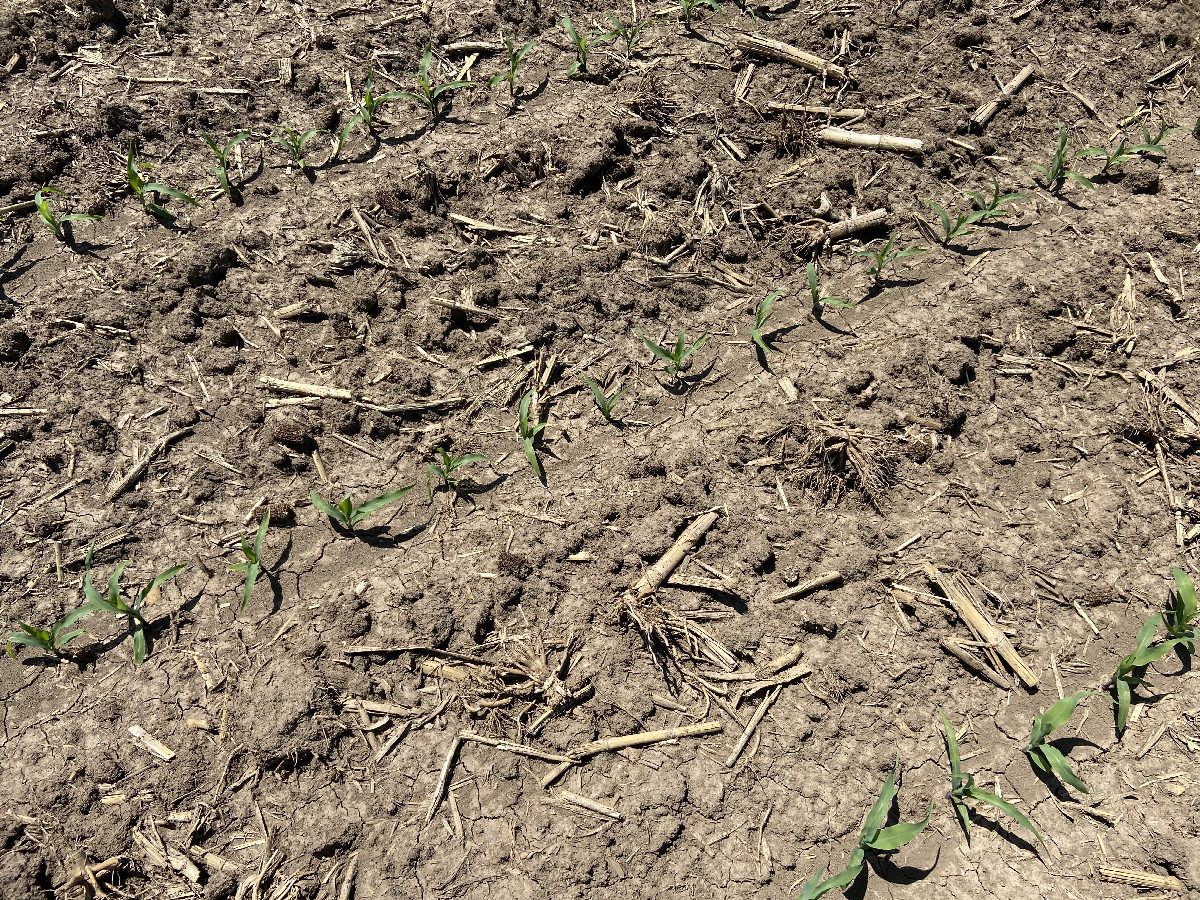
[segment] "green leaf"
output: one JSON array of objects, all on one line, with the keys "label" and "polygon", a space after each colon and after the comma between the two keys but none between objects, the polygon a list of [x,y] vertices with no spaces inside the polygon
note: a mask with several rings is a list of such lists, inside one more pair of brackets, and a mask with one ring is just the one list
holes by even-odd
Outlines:
[{"label": "green leaf", "polygon": [[1066,170],[1063,174],[1088,189],[1094,189],[1095,185],[1091,180],[1077,172]]},{"label": "green leaf", "polygon": [[662,346],[647,338],[641,332],[637,332],[639,336],[654,355],[659,358],[670,363],[675,363],[675,357]]},{"label": "green leaf", "polygon": [[1045,743],[1040,749],[1053,772],[1061,781],[1084,793],[1089,792],[1083,781],[1074,773],[1066,759],[1060,751],[1052,745]]},{"label": "green leaf", "polygon": [[157,575],[148,585],[143,588],[139,594],[139,600],[143,600],[153,591],[175,577],[186,568],[187,564],[185,563],[172,567]]},{"label": "green leaf", "polygon": [[245,563],[245,576],[242,601],[239,607],[239,613],[244,610],[253,593],[259,571],[259,564],[256,560]]},{"label": "green leaf", "polygon": [[1039,841],[1043,841],[1042,837],[1029,818],[1025,815],[1012,804],[996,795],[976,788],[971,788],[966,795],[972,799],[992,806],[1008,815],[1032,833]]},{"label": "green leaf", "polygon": [[824,881],[820,880],[824,870],[814,875],[803,887],[800,900],[815,900],[832,890],[847,886],[854,882],[864,868],[865,852],[860,848],[856,848],[850,855],[848,865],[840,872]]},{"label": "green leaf", "polygon": [[376,511],[399,500],[408,494],[416,486],[414,484],[386,493],[354,507],[351,517],[351,524],[356,525],[363,521]]},{"label": "green leaf", "polygon": [[576,47],[580,47],[580,41],[571,19],[568,15],[563,15],[562,24],[571,41]]},{"label": "green leaf", "polygon": [[522,441],[522,447],[526,457],[531,467],[539,479],[543,479],[544,475],[537,457],[533,443],[532,438],[524,438]]},{"label": "green leaf", "polygon": [[349,522],[344,513],[338,508],[324,500],[315,490],[310,493],[310,500],[317,509],[322,512],[335,521],[348,526]]},{"label": "green leaf", "polygon": [[95,611],[90,605],[85,605],[65,614],[55,625],[55,630],[64,630],[69,627],[82,618]]},{"label": "green leaf", "polygon": [[1131,688],[1126,679],[1117,676],[1114,680],[1114,686],[1117,697],[1116,728],[1119,738],[1125,730],[1131,702]]},{"label": "green leaf", "polygon": [[581,373],[593,396],[597,405],[606,418],[610,409],[608,399],[598,384],[585,373]]},{"label": "green leaf", "polygon": [[477,453],[467,453],[454,459],[449,468],[451,472],[470,464],[491,462],[488,456]]},{"label": "green leaf", "polygon": [[968,844],[970,843],[970,811],[964,802],[956,796],[952,794],[950,799],[957,815],[962,825]]},{"label": "green leaf", "polygon": [[160,193],[194,206],[199,206],[197,201],[182,192],[167,185],[159,183],[151,183],[145,185],[144,190]]},{"label": "green leaf", "polygon": [[905,846],[918,836],[929,824],[932,812],[932,802],[923,821],[913,823],[900,823],[882,829],[874,840],[867,845],[872,849],[883,852],[895,851]]},{"label": "green leaf", "polygon": [[1197,591],[1191,578],[1182,569],[1174,568],[1172,572],[1175,581],[1178,598],[1178,602],[1175,606],[1175,622],[1172,623],[1175,628],[1182,628],[1195,619],[1198,613],[1198,606]]},{"label": "green leaf", "polygon": [[951,236],[952,232],[949,216],[945,209],[939,204],[934,201],[930,200],[926,202],[938,214],[942,229],[945,235],[945,239],[947,243]]},{"label": "green leaf", "polygon": [[961,771],[961,760],[959,747],[954,728],[946,715],[939,708],[938,712],[943,724],[951,769],[952,775],[958,775]]},{"label": "green leaf", "polygon": [[144,627],[142,622],[131,619],[130,624],[133,637],[134,649],[134,659],[135,665],[141,665],[145,660],[147,653],[147,641]]},{"label": "green leaf", "polygon": [[897,754],[893,770],[885,780],[879,796],[869,811],[864,821],[860,834],[859,846],[868,846],[876,839],[896,794],[895,779],[899,771],[899,758]]},{"label": "green leaf", "polygon": [[1094,691],[1081,691],[1056,701],[1046,711],[1035,718],[1035,735],[1038,731],[1036,724],[1039,719],[1042,727],[1041,738],[1033,743],[1039,743],[1052,732],[1066,723],[1074,713],[1080,701],[1088,697],[1101,695]]},{"label": "green leaf", "polygon": [[432,95],[435,98],[447,91],[456,90],[474,85],[474,83],[468,80],[461,80],[443,83],[439,85],[433,90]]},{"label": "green leaf", "polygon": [[500,73],[489,78],[485,85],[490,88],[502,82],[509,80],[509,73]]}]

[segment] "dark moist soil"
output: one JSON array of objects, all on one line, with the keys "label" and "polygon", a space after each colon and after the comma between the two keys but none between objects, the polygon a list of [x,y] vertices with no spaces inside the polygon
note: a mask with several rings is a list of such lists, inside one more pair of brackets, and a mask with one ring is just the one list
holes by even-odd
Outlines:
[{"label": "dark moist soil", "polygon": [[[11,900],[88,894],[86,864],[111,896],[146,898],[794,897],[814,871],[841,868],[896,753],[903,773],[896,814],[912,822],[933,802],[931,827],[849,890],[852,897],[1127,898],[1138,889],[1099,881],[1101,865],[1170,877],[1199,898],[1197,683],[1188,658],[1159,661],[1119,742],[1109,700],[1093,696],[1059,736],[1090,795],[1039,778],[1023,752],[1033,715],[1065,693],[1101,688],[1143,621],[1164,607],[1174,565],[1195,572],[1198,360],[1199,171],[1195,2],[858,2],[699,10],[690,33],[667,3],[630,59],[619,43],[602,44],[575,80],[561,16],[592,33],[629,8],[530,2],[321,5],[46,0],[8,3],[0,24],[0,205],[11,210],[0,226],[0,618],[45,625],[82,603],[83,553],[93,540],[98,585],[125,559],[132,587],[179,562],[189,566],[145,605],[152,652],[140,667],[118,617],[91,616],[61,662],[24,649],[1,665],[0,893]],[[972,637],[929,580],[925,562],[970,581],[1041,685],[1001,690],[964,668],[938,642]],[[372,64],[377,92],[408,88],[428,41],[436,80],[471,77],[433,123],[408,100],[385,104],[372,134],[357,126],[333,160],[328,136],[313,139],[303,173],[269,139],[284,128],[341,131]],[[463,730],[560,755],[590,740],[712,720],[723,732],[592,756],[543,789],[552,762],[469,740],[454,755],[445,799],[427,816],[448,753]],[[1162,157],[1139,156],[1101,175],[1094,157],[1074,162],[1096,186],[1037,184],[1063,123],[1074,151],[1125,131],[1139,144],[1141,124],[1180,123]],[[1035,820],[1047,846],[981,805],[968,845],[950,807],[939,708],[963,731],[964,768]],[[825,117],[769,109],[769,101],[865,110],[851,129],[923,140],[921,153],[837,148],[819,140]],[[636,607],[650,643],[621,596],[700,514],[721,514],[670,585]],[[959,214],[995,179],[1026,197],[947,247],[930,241],[931,199]],[[721,663],[750,674],[798,645],[800,661],[733,767],[724,761],[759,702]],[[130,142],[153,177],[197,198],[168,226],[142,210],[124,180]],[[309,493],[362,500],[411,483],[417,488],[349,534],[312,506]],[[743,32],[780,40],[847,68],[847,82],[735,50]],[[47,183],[63,190],[53,208],[96,214],[63,246],[23,204]],[[243,611],[238,542],[270,507],[264,572]],[[481,83],[504,67],[499,36],[537,41],[517,79],[517,98]],[[251,132],[229,159],[238,202],[220,196],[202,131],[224,140]],[[530,469],[516,432],[519,399],[535,386],[542,482]],[[490,458],[457,471],[458,491],[426,489],[436,448]],[[881,247],[894,227],[899,247],[928,247],[873,280],[857,250]],[[675,379],[638,336],[667,343],[709,335]],[[981,131],[969,117],[1028,63],[1038,71]],[[886,227],[823,244],[829,223],[884,208]],[[749,339],[758,300],[785,290],[765,331],[777,351],[763,358]],[[856,304],[814,317],[804,272],[815,261],[824,293]],[[580,372],[626,393],[606,422]],[[834,569],[841,580],[776,605],[774,595]],[[343,390],[324,398],[271,389],[265,377]],[[614,808],[619,821],[563,801],[563,790]],[[129,732],[139,727],[175,754],[164,762]],[[149,465],[116,497],[113,488],[151,453]]]}]

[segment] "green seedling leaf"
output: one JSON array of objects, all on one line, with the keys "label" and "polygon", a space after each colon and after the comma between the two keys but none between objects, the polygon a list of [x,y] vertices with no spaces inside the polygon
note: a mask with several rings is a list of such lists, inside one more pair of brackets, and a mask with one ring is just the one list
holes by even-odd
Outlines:
[{"label": "green seedling leaf", "polygon": [[754,326],[751,332],[752,341],[759,347],[765,356],[771,352],[779,352],[768,344],[763,335],[762,330],[773,313],[776,301],[786,293],[782,290],[775,290],[766,295],[757,307]]},{"label": "green seedling leaf", "polygon": [[546,423],[535,424],[530,421],[529,416],[533,394],[533,390],[529,390],[523,397],[519,406],[518,430],[522,445],[523,451],[532,469],[540,480],[544,480],[544,475],[536,454],[534,443],[536,438],[546,426]]},{"label": "green seedling leaf", "polygon": [[1088,189],[1094,189],[1092,181],[1070,167],[1070,162],[1078,158],[1095,155],[1096,149],[1107,156],[1107,152],[1100,148],[1086,148],[1074,154],[1068,154],[1068,137],[1065,125],[1060,125],[1054,152],[1048,166],[1034,166],[1042,176],[1044,185],[1051,190],[1058,190],[1068,178]]},{"label": "green seedling leaf", "polygon": [[996,795],[973,787],[965,791],[965,796],[973,800],[987,804],[1003,812],[1032,833],[1039,842],[1044,842],[1040,833],[1029,819],[1012,804]]},{"label": "green seedling leaf", "polygon": [[394,491],[389,492],[358,505],[354,506],[349,518],[352,526],[356,526],[380,509],[399,500],[408,494],[416,485],[410,485]]},{"label": "green seedling leaf", "polygon": [[719,4],[716,0],[679,0],[681,10],[686,28],[692,29],[692,20],[695,13],[699,6],[706,5],[720,14],[721,8]]},{"label": "green seedling leaf", "polygon": [[458,480],[452,476],[457,469],[473,464],[490,462],[489,458],[482,454],[476,453],[469,453],[456,456],[449,454],[444,448],[438,448],[436,452],[441,456],[441,463],[435,462],[427,465],[427,487],[429,498],[432,502],[433,491],[432,478],[436,475],[441,477],[445,486],[457,492]]},{"label": "green seedling leaf", "polygon": [[878,832],[877,838],[868,845],[870,849],[885,852],[889,852],[897,850],[908,844],[920,834],[930,822],[932,811],[932,802],[923,821],[912,823],[900,823],[884,828]]},{"label": "green seedling leaf", "polygon": [[252,595],[262,563],[261,558],[261,550],[263,541],[269,525],[270,511],[267,507],[252,544],[243,536],[241,540],[241,548],[245,561],[229,566],[229,572],[244,573],[245,577],[242,602],[239,606],[239,613],[244,610]]},{"label": "green seedling leaf", "polygon": [[817,873],[804,884],[799,900],[814,900],[835,889],[846,887],[855,881],[864,868],[865,854],[862,848],[856,848],[850,855],[847,866],[840,872],[823,881],[824,869]]},{"label": "green seedling leaf", "polygon": [[973,775],[962,772],[960,751],[954,729],[944,712],[938,711],[943,724],[951,770],[951,788],[949,798],[962,825],[968,841],[970,843],[970,811],[965,802],[971,800],[989,805],[1010,816],[1021,826],[1026,828],[1041,842],[1042,837],[1030,820],[1013,805],[996,795],[975,787]]},{"label": "green seedling leaf", "polygon": [[591,378],[585,373],[581,373],[592,394],[597,406],[605,419],[611,421],[614,408],[617,402],[629,391],[629,387],[617,389],[611,396],[607,396],[602,388]]},{"label": "green seedling leaf", "polygon": [[[349,527],[349,522],[348,513],[343,511],[340,503],[337,507],[329,503],[317,494],[315,490],[310,493],[310,500],[315,507],[320,511],[336,522],[344,526]],[[343,502],[344,504],[350,499],[347,497]]]},{"label": "green seedling leaf", "polygon": [[51,186],[47,186],[35,193],[34,200],[39,220],[51,231],[58,240],[64,243],[71,243],[71,234],[62,226],[75,221],[98,221],[103,217],[96,215],[73,213],[69,213],[59,217],[55,217],[48,195],[53,194],[63,195],[61,191]]},{"label": "green seedling leaf", "polygon": [[867,270],[869,274],[879,279],[887,266],[892,265],[900,259],[917,255],[926,252],[926,248],[920,247],[892,251],[896,239],[897,231],[893,230],[890,234],[887,242],[881,251],[874,251],[867,249],[856,251],[857,255],[873,261],[874,265]]}]

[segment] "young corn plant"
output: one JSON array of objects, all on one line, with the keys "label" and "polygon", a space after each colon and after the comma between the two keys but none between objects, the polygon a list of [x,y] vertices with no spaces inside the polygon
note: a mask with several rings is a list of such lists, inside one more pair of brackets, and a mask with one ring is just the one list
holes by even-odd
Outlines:
[{"label": "young corn plant", "polygon": [[[459,80],[433,85],[429,75],[432,58],[431,47],[428,43],[423,55],[418,73],[413,76],[417,83],[416,92],[401,91],[383,95],[381,101],[394,96],[411,100],[424,107],[429,112],[431,120],[436,120],[439,114],[441,97],[459,89],[474,85],[470,80]],[[524,53],[532,45],[532,41],[526,47]],[[515,79],[515,69],[513,73]]]},{"label": "young corn plant", "polygon": [[604,42],[608,39],[608,35],[598,32],[591,34],[577,32],[569,15],[563,15],[562,25],[567,34],[576,55],[576,59],[567,70],[566,76],[570,77],[581,72],[587,72],[588,58],[597,45]]},{"label": "young corn plant", "polygon": [[864,869],[867,851],[885,854],[897,851],[915,839],[929,823],[932,811],[932,803],[924,820],[913,823],[900,823],[886,827],[882,827],[896,794],[895,780],[899,770],[899,760],[898,755],[894,768],[885,781],[880,794],[868,813],[861,830],[858,845],[850,855],[848,864],[844,870],[822,881],[825,870],[818,872],[804,885],[799,900],[814,900],[835,889],[847,887],[855,881]]},{"label": "young corn plant", "polygon": [[751,331],[751,339],[761,350],[765,358],[771,352],[778,352],[775,348],[769,345],[763,334],[763,329],[774,311],[774,306],[778,299],[784,295],[785,291],[781,290],[776,290],[767,294],[757,307],[755,315],[755,324]]},{"label": "young corn plant", "polygon": [[416,486],[410,485],[395,491],[389,492],[359,504],[353,503],[348,493],[336,506],[328,502],[314,491],[310,492],[310,500],[317,509],[325,514],[335,523],[353,533],[355,528],[377,511],[403,498]]},{"label": "young corn plant", "polygon": [[70,612],[46,629],[37,628],[20,621],[16,623],[20,631],[10,632],[5,648],[9,656],[15,660],[14,644],[37,648],[55,656],[61,657],[67,644],[83,633],[81,629],[69,630],[76,621],[91,612],[91,609],[81,608]]},{"label": "young corn plant", "polygon": [[992,178],[994,189],[990,199],[983,194],[968,190],[961,191],[964,195],[970,197],[977,206],[977,210],[986,214],[980,220],[996,217],[1002,217],[1007,215],[1012,211],[1004,207],[1011,201],[1027,199],[1025,195],[1018,193],[1001,194],[997,178],[993,174]]},{"label": "young corn plant", "polygon": [[672,349],[668,349],[649,339],[639,332],[639,336],[654,356],[667,362],[666,371],[677,378],[685,361],[702,346],[708,336],[707,332],[701,334],[699,338],[689,346],[686,343],[686,329],[681,329]]},{"label": "young corn plant", "polygon": [[1062,726],[1071,718],[1079,702],[1086,697],[1100,695],[1093,691],[1081,691],[1057,701],[1046,710],[1034,717],[1029,743],[1025,750],[1031,761],[1039,770],[1055,775],[1058,779],[1084,793],[1088,793],[1088,788],[1072,769],[1063,754],[1047,740],[1053,731]]},{"label": "young corn plant", "polygon": [[526,56],[535,44],[536,40],[532,39],[516,51],[510,38],[505,37],[505,41],[508,60],[508,70],[498,74],[488,80],[487,85],[490,88],[502,82],[508,82],[510,97],[515,99],[515,83],[518,71]]},{"label": "young corn plant", "polygon": [[249,132],[238,132],[222,146],[206,132],[202,132],[203,138],[216,157],[217,163],[211,170],[223,191],[230,200],[234,200],[235,190],[229,178],[228,167],[229,155],[236,146],[250,137]]},{"label": "young corn plant", "polygon": [[607,395],[600,385],[585,373],[581,375],[587,384],[598,408],[606,421],[613,421],[613,412],[618,401],[630,390],[629,386],[615,390],[612,395]]},{"label": "young corn plant", "polygon": [[989,213],[984,209],[978,209],[968,213],[959,213],[952,224],[949,214],[937,201],[927,200],[928,205],[938,214],[940,226],[943,233],[942,244],[948,247],[954,241],[974,232],[970,226],[988,217]]},{"label": "young corn plant", "polygon": [[302,172],[308,168],[305,147],[316,136],[327,133],[326,131],[317,129],[310,129],[300,133],[285,126],[283,130],[284,134],[272,136],[271,140],[280,146],[289,154],[292,163]]},{"label": "young corn plant", "polygon": [[679,0],[681,10],[685,26],[689,30],[693,30],[693,18],[696,12],[701,5],[707,5],[719,14],[722,10],[717,0]]},{"label": "young corn plant", "polygon": [[1182,648],[1189,655],[1194,656],[1197,636],[1195,623],[1198,613],[1197,590],[1192,580],[1182,569],[1174,568],[1173,575],[1176,586],[1176,593],[1171,606],[1164,619],[1166,631],[1174,643]]},{"label": "young corn plant", "polygon": [[127,157],[126,177],[128,185],[134,195],[146,210],[164,222],[173,222],[177,217],[161,205],[158,195],[164,195],[198,207],[197,202],[186,194],[161,182],[147,182],[141,174],[140,167],[153,168],[148,162],[139,164],[136,158],[134,142],[130,141]]},{"label": "young corn plant", "polygon": [[806,274],[812,302],[813,315],[819,319],[825,307],[846,308],[852,308],[855,305],[840,298],[824,295],[814,263],[810,262],[806,264]]},{"label": "young corn plant", "polygon": [[954,729],[947,717],[939,709],[939,715],[943,723],[951,770],[951,789],[948,796],[961,822],[969,845],[970,839],[970,811],[965,802],[969,800],[982,803],[991,806],[1012,818],[1020,825],[1030,831],[1040,843],[1044,839],[1029,819],[1012,804],[996,795],[975,787],[974,776],[961,770],[961,757]]},{"label": "young corn plant", "polygon": [[98,215],[94,215],[78,213],[68,213],[60,217],[55,217],[47,194],[62,194],[63,192],[48,185],[35,193],[34,200],[39,220],[49,229],[60,242],[67,244],[73,243],[73,235],[71,231],[71,223],[77,221],[97,221],[103,218]]},{"label": "young corn plant", "polygon": [[632,56],[633,52],[642,43],[644,30],[651,24],[649,21],[625,23],[620,19],[614,16],[605,14],[611,25],[610,30],[601,35],[600,40],[614,40],[619,38],[624,41],[626,48],[626,57]]},{"label": "young corn plant", "polygon": [[125,618],[133,638],[135,664],[140,665],[147,655],[146,622],[142,614],[143,605],[148,596],[185,569],[187,564],[176,565],[158,574],[138,591],[130,603],[121,596],[120,578],[130,561],[122,561],[109,577],[105,593],[101,594],[92,583],[91,576],[94,541],[85,557],[84,595],[87,602],[71,614],[80,616],[96,612],[108,612]]},{"label": "young corn plant", "polygon": [[457,470],[471,464],[491,462],[487,456],[477,453],[469,453],[458,455],[449,454],[444,448],[439,447],[436,452],[440,455],[440,461],[434,462],[427,465],[427,488],[430,501],[433,497],[433,476],[441,477],[444,486],[457,495],[459,480],[453,475]]},{"label": "young corn plant", "polygon": [[533,395],[533,390],[529,390],[523,397],[519,405],[518,432],[521,442],[523,451],[532,469],[539,479],[544,479],[544,474],[537,456],[534,441],[545,428],[547,423],[531,423],[529,416]]},{"label": "young corn plant", "polygon": [[[418,96],[410,92],[398,91],[387,92],[379,95],[374,94],[373,71],[368,71],[362,96],[358,108],[340,134],[337,146],[339,152],[355,126],[361,123],[371,136],[375,135],[377,124],[376,117],[385,105],[403,97],[408,97],[422,102]],[[425,56],[428,57],[428,49]]]},{"label": "young corn plant", "polygon": [[1094,189],[1095,185],[1091,180],[1071,167],[1071,163],[1082,156],[1088,154],[1088,150],[1070,153],[1068,149],[1068,137],[1065,125],[1060,125],[1055,150],[1048,165],[1044,167],[1035,164],[1035,168],[1042,176],[1043,184],[1049,189],[1058,191],[1068,178],[1088,189]]},{"label": "young corn plant", "polygon": [[868,268],[868,273],[878,281],[887,267],[892,266],[900,259],[918,255],[927,251],[925,247],[916,247],[899,250],[893,250],[898,230],[893,230],[890,234],[886,245],[879,251],[874,251],[867,249],[856,251],[857,255],[873,261],[874,265]]},{"label": "young corn plant", "polygon": [[1118,737],[1123,736],[1129,715],[1133,687],[1144,686],[1153,687],[1138,674],[1151,664],[1159,659],[1175,646],[1175,641],[1170,640],[1155,644],[1156,631],[1163,618],[1160,614],[1152,618],[1142,625],[1137,635],[1135,649],[1121,660],[1110,681],[1115,694],[1116,710],[1116,728]]},{"label": "young corn plant", "polygon": [[261,556],[262,544],[269,526],[270,512],[269,508],[265,510],[252,544],[243,535],[241,539],[241,550],[245,561],[230,565],[228,571],[235,573],[244,573],[245,577],[242,602],[239,606],[239,612],[243,611],[252,595],[262,563]]}]

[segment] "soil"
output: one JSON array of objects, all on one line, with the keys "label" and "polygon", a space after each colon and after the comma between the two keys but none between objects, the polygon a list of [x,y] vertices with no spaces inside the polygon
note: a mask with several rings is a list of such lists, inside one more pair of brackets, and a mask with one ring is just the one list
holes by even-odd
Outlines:
[{"label": "soil", "polygon": [[[1089,698],[1057,738],[1091,793],[1040,776],[1024,753],[1032,717],[1067,692],[1098,690],[1169,595],[1175,565],[1195,573],[1200,205],[1195,2],[915,0],[697,9],[693,31],[664,3],[637,49],[602,43],[576,78],[561,16],[590,33],[631,9],[525,0],[409,5],[15,0],[0,18],[0,207],[0,617],[6,626],[50,623],[83,602],[83,554],[94,541],[97,585],[125,559],[125,597],[173,564],[188,567],[146,600],[150,653],[140,666],[120,618],[93,614],[60,660],[23,647],[1,663],[0,893],[10,899],[92,895],[88,866],[109,896],[178,898],[795,897],[813,872],[841,869],[896,754],[903,774],[894,815],[931,826],[849,889],[850,896],[1126,898],[1139,889],[1100,880],[1101,865],[1170,877],[1187,896],[1200,897],[1200,726],[1191,659],[1171,653],[1154,665],[1120,741],[1107,695]],[[938,646],[972,638],[924,565],[964,576],[1040,682],[996,688]],[[408,90],[427,42],[437,83],[465,75],[478,84],[446,95],[437,120],[399,98],[339,149],[318,134],[300,172],[270,139],[287,128],[342,131],[372,66],[376,91]],[[939,708],[963,731],[964,768],[1033,818],[1046,845],[980,804],[968,844],[952,811]],[[1141,129],[1177,123],[1163,157],[1140,154],[1103,174],[1095,157],[1073,162],[1095,185],[1039,183],[1062,124],[1073,150]],[[849,129],[922,140],[917,153],[835,147],[819,139],[825,117],[770,109],[769,101],[866,111]],[[543,788],[553,758],[593,740],[705,722],[722,731],[590,756]],[[1024,197],[946,246],[927,200],[963,213],[993,179]],[[668,585],[631,605],[626,592],[700,515],[720,515]],[[724,764],[764,693],[738,699],[746,679],[794,647],[802,654],[738,759]],[[155,220],[130,193],[124,170],[131,141],[147,175],[197,199],[167,202],[175,223]],[[352,531],[332,525],[309,497],[366,499],[408,485],[415,489]],[[737,51],[740,34],[770,37],[845,67],[848,80]],[[261,575],[244,610],[236,561],[265,508],[271,510]],[[50,183],[55,211],[88,212],[69,247],[44,228],[25,202]],[[505,66],[498,36],[536,41],[510,92],[481,84]],[[202,131],[224,140],[249,130],[229,160],[236,202],[220,194]],[[881,248],[894,228],[898,247],[927,247],[873,280],[857,250]],[[709,335],[674,376],[641,340],[671,341]],[[969,118],[1027,63],[1037,72],[981,129]],[[437,448],[489,457],[456,470],[456,490],[426,477]],[[538,464],[535,475],[516,432],[520,400],[532,388]],[[824,242],[830,223],[887,209],[885,228]],[[766,329],[773,353],[749,341],[759,300],[784,290]],[[606,422],[580,374],[626,392]],[[813,260],[824,292],[854,305],[813,311],[804,271]],[[773,597],[833,569],[840,579],[777,604]],[[569,803],[563,791],[597,801],[620,818]],[[320,398],[263,379],[338,389]],[[541,759],[494,747],[499,739],[535,748]],[[131,728],[168,747],[164,761]]]}]

